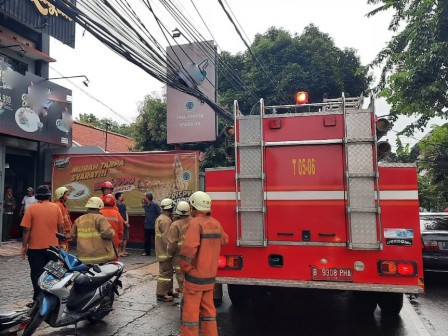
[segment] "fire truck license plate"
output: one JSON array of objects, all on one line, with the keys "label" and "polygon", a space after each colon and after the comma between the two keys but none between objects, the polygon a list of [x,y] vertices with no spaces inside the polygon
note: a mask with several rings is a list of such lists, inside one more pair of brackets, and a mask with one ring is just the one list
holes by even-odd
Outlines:
[{"label": "fire truck license plate", "polygon": [[353,275],[352,269],[348,268],[323,268],[313,267],[312,270],[312,280],[333,281],[352,281],[352,273]]}]

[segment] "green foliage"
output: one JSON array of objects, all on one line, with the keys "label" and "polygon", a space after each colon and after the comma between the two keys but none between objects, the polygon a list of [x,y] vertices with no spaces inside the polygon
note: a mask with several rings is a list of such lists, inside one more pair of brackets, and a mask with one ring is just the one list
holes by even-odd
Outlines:
[{"label": "green foliage", "polygon": [[447,207],[447,203],[446,198],[444,195],[444,190],[442,184],[434,184],[430,176],[426,174],[418,176],[419,198],[420,207],[429,212],[442,212]]},{"label": "green foliage", "polygon": [[385,97],[391,106],[390,116],[392,121],[397,120],[400,115],[407,116],[417,116],[418,120],[414,123],[407,126],[403,133],[409,135],[413,134],[414,130],[423,130],[431,118],[436,116],[448,117],[448,66],[448,1],[438,0],[367,0],[372,4],[382,4],[368,15],[370,16],[389,9],[395,12],[388,29],[397,32],[388,44],[376,57],[371,66],[382,66],[382,73],[378,87],[380,92],[379,96]]},{"label": "green foliage", "polygon": [[141,151],[168,150],[175,148],[173,146],[167,144],[167,116],[166,97],[158,97],[154,95],[146,95],[142,103],[141,101],[138,107],[139,114],[133,127],[132,137],[135,142],[135,151]]},{"label": "green foliage", "polygon": [[398,135],[396,141],[397,147],[395,153],[390,153],[382,160],[383,162],[404,163],[416,163],[420,154],[420,148],[417,144],[411,148],[409,144],[403,145]]},{"label": "green foliage", "polygon": [[90,113],[83,113],[85,114],[80,114],[77,120],[83,123],[91,125],[102,129],[121,134],[126,136],[130,136],[132,131],[132,126],[125,124],[121,124],[109,118],[98,119],[94,114]]},{"label": "green foliage", "polygon": [[448,123],[441,126],[435,125],[429,135],[419,143],[421,153],[420,166],[422,173],[422,179],[419,192],[425,194],[422,200],[422,206],[429,209],[434,209],[440,211],[444,210],[448,204]]},{"label": "green foliage", "polygon": [[231,107],[236,98],[239,103],[240,109],[245,115],[255,111],[258,101],[257,97],[264,98],[267,105],[294,104],[295,94],[299,91],[308,91],[310,102],[321,102],[324,96],[336,98],[344,91],[348,97],[358,96],[367,89],[371,79],[368,75],[367,68],[362,66],[355,50],[351,49],[338,49],[329,35],[321,32],[317,27],[311,24],[307,26],[302,34],[293,36],[285,30],[273,27],[263,34],[257,34],[251,47],[263,65],[262,68],[249,52],[242,53],[233,56],[226,52],[219,56],[231,64],[237,71],[242,79],[254,93],[256,97],[243,91],[239,91],[233,88],[226,75],[220,76],[219,87],[221,105]]}]

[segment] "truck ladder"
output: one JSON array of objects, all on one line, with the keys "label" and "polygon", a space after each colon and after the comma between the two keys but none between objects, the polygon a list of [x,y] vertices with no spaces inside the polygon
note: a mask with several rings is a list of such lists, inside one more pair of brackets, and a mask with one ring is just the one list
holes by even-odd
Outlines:
[{"label": "truck ladder", "polygon": [[235,128],[235,149],[236,153],[235,157],[236,173],[235,179],[236,183],[236,208],[237,242],[237,246],[247,246],[262,247],[267,246],[265,227],[266,208],[265,203],[266,196],[265,189],[264,156],[263,125],[264,103],[261,99],[261,108],[260,115],[250,115],[246,116],[239,113],[238,104],[236,100],[234,104]]},{"label": "truck ladder", "polygon": [[346,210],[348,222],[349,233],[348,248],[355,250],[382,250],[381,235],[381,212],[379,198],[379,188],[375,189],[375,183],[378,187],[377,141],[375,124],[373,120],[374,116],[373,96],[368,109],[362,109],[362,102],[361,98],[358,105],[354,104],[355,99],[351,98],[346,99],[343,94],[341,101],[344,118],[344,139],[346,168],[345,173],[345,178],[347,186],[346,197],[347,203]]}]

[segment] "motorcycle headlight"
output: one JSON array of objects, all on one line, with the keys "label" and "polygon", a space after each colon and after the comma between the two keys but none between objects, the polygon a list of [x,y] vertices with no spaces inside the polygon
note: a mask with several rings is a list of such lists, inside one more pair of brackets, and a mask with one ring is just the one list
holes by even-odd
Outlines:
[{"label": "motorcycle headlight", "polygon": [[60,280],[56,278],[52,275],[45,271],[40,277],[38,281],[38,284],[40,288],[44,290],[48,290],[52,288],[55,284],[57,284]]}]

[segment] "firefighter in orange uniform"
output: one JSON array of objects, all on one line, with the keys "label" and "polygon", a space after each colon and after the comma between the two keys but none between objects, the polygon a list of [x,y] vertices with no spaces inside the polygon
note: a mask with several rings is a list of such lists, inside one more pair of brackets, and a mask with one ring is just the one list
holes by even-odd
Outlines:
[{"label": "firefighter in orange uniform", "polygon": [[[105,197],[113,192],[114,188],[113,184],[111,182],[107,181],[106,181],[102,183],[101,188],[102,194],[98,197],[104,202]],[[114,206],[114,211],[115,209],[118,213],[118,208],[115,204]]]},{"label": "firefighter in orange uniform", "polygon": [[197,191],[191,195],[190,199],[191,213],[192,218],[190,221],[180,253],[180,263],[181,271],[185,273],[184,290],[184,303],[181,330],[182,336],[199,335],[199,326],[201,318],[202,336],[211,336],[218,335],[216,317],[216,311],[213,300],[213,293],[221,248],[228,243],[228,237],[221,225],[217,220],[210,216],[211,212],[211,199],[209,195],[201,191]]},{"label": "firefighter in orange uniform", "polygon": [[[58,205],[61,211],[63,217],[64,227],[64,234],[66,235],[70,235],[71,228],[72,226],[72,222],[70,218],[70,214],[67,208],[67,201],[70,193],[69,189],[63,186],[56,189],[54,193],[55,199],[54,203]],[[67,242],[62,243],[63,248],[68,252],[68,248],[69,240],[65,241]]]},{"label": "firefighter in orange uniform", "polygon": [[167,235],[172,222],[171,217],[175,205],[174,201],[169,198],[166,198],[161,201],[160,206],[162,213],[156,220],[155,227],[155,243],[156,257],[159,262],[159,274],[157,282],[157,291],[156,289],[157,300],[166,302],[173,301],[173,297],[178,295],[173,294],[173,266],[171,260],[171,255],[168,254],[167,249],[168,242]]},{"label": "firefighter in orange uniform", "polygon": [[100,211],[105,218],[107,219],[115,233],[116,233],[112,240],[117,251],[117,256],[119,256],[118,251],[121,245],[123,238],[124,227],[124,223],[123,219],[119,213],[119,212],[114,209],[116,208],[115,201],[115,197],[109,193],[107,196],[106,194],[103,201],[104,203],[104,208],[100,209]]},{"label": "firefighter in orange uniform", "polygon": [[190,207],[188,203],[184,201],[178,203],[174,212],[179,218],[178,220],[174,221],[171,225],[167,235],[168,244],[167,251],[168,255],[172,255],[172,263],[179,287],[179,292],[182,293],[183,289],[184,274],[180,271],[179,259],[180,261],[179,255],[188,226],[190,219]]}]

